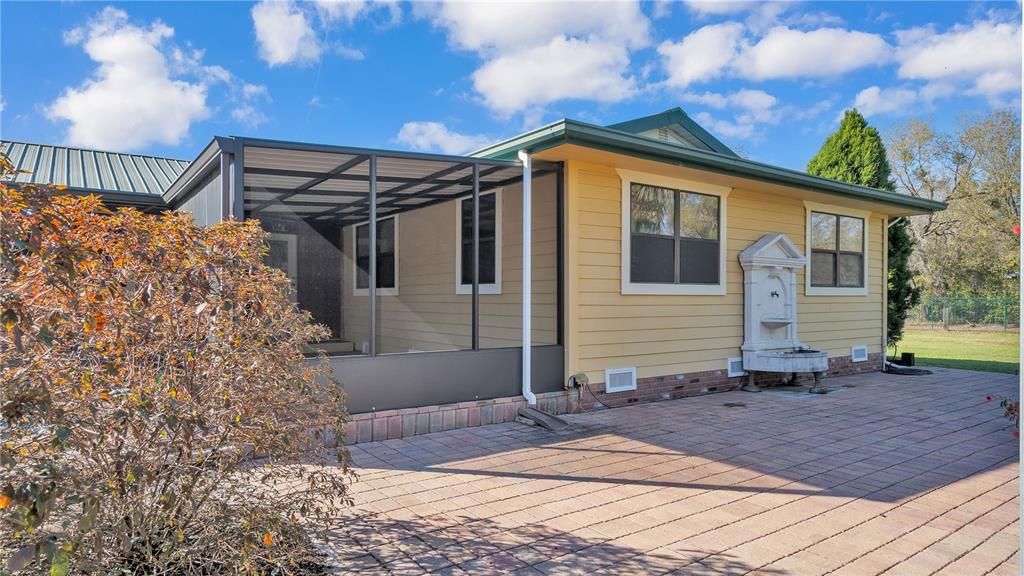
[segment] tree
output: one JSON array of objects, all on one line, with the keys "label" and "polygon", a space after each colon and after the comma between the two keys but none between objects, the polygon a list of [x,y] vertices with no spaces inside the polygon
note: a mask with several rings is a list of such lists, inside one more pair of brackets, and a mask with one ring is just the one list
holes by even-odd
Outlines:
[{"label": "tree", "polygon": [[[0,571],[24,569],[62,576],[69,573],[186,574],[296,572],[316,561],[308,530],[327,526],[347,500],[347,451],[330,447],[324,431],[344,429],[344,398],[324,359],[306,360],[304,345],[327,334],[289,301],[287,276],[263,263],[266,235],[256,222],[227,222],[201,229],[185,213],[145,214],[133,209],[106,210],[97,196],[77,197],[30,185],[0,185],[0,556]],[[15,180],[9,161],[0,154],[0,182]]]},{"label": "tree", "polygon": [[[882,139],[877,130],[869,125],[864,117],[854,109],[845,112],[838,130],[828,137],[820,150],[808,163],[808,173],[854,184],[895,192],[895,185],[891,178],[892,172]],[[893,222],[888,229],[887,334],[887,345],[894,345],[901,339],[904,324],[909,311],[920,302],[921,288],[914,284],[914,273],[909,264],[909,259],[914,247],[913,238],[906,232],[909,224],[903,217]]]},{"label": "tree", "polygon": [[890,224],[888,232],[889,247],[888,251],[887,314],[887,346],[895,346],[902,338],[904,325],[908,312],[920,303],[922,289],[914,284],[914,273],[908,263],[913,252],[914,242],[908,232],[911,222],[906,218],[898,218]]},{"label": "tree", "polygon": [[840,125],[839,129],[828,137],[817,154],[808,162],[807,173],[849,183],[890,191],[894,190],[894,185],[891,179],[891,171],[886,155],[885,147],[877,130],[869,125],[864,117],[854,109],[846,111]]},{"label": "tree", "polygon": [[927,293],[944,296],[1004,296],[1018,292],[1019,238],[1013,230],[1020,223],[1020,120],[1015,111],[997,110],[985,116],[963,116],[957,129],[944,133],[935,132],[927,122],[911,119],[893,128],[887,135],[887,147],[899,190],[907,194],[947,202],[947,210],[934,214],[913,217],[908,232],[917,244],[911,263],[921,274],[922,284]]}]

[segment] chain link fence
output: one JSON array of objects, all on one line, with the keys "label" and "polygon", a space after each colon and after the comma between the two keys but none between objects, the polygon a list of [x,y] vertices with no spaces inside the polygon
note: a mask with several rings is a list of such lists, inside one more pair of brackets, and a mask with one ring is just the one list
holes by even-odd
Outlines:
[{"label": "chain link fence", "polygon": [[1015,297],[1008,296],[1000,297],[947,297],[927,296],[922,299],[921,304],[909,313],[905,327],[913,329],[926,329],[956,331],[1018,331],[1020,319],[1020,301]]}]

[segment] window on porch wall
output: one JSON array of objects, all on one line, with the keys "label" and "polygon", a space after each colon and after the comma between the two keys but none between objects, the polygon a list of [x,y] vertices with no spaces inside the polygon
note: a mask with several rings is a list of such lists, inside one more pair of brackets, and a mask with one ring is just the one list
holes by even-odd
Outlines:
[{"label": "window on porch wall", "polygon": [[[480,298],[480,348],[520,347],[522,340],[522,184],[518,182],[503,188],[499,197],[501,202],[500,248],[501,260],[501,294],[489,294],[482,290]],[[534,346],[553,345],[558,343],[558,238],[557,174],[551,173],[533,177],[532,184],[532,216],[531,220],[532,248],[532,298],[531,339]]]},{"label": "window on porch wall", "polygon": [[[434,198],[421,201],[422,207],[404,210],[389,221],[394,222],[394,271],[390,269],[389,259],[378,251],[378,282],[376,312],[377,354],[389,354],[463,350],[472,349],[472,295],[456,294],[455,285],[458,245],[456,236],[457,210],[461,202],[454,198],[447,200]],[[386,210],[392,198],[388,196],[384,184],[378,197],[378,210]],[[393,275],[397,288],[392,290],[382,286],[380,278]]]}]

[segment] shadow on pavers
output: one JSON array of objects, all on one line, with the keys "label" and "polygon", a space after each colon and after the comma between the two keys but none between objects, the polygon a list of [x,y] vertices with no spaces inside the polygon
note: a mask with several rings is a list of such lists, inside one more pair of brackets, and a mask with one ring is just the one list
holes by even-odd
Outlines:
[{"label": "shadow on pavers", "polygon": [[[428,573],[490,575],[509,574],[574,574],[598,572],[612,574],[660,574],[675,570],[695,576],[747,573],[759,568],[740,561],[731,555],[699,550],[666,548],[645,553],[639,550],[614,544],[592,529],[582,529],[583,535],[558,530],[542,523],[532,523],[510,528],[490,519],[439,514],[412,520],[399,520],[377,513],[358,514],[354,512],[331,531],[329,543],[323,546],[335,574],[423,574]],[[763,569],[759,574],[785,575],[784,571]]]}]

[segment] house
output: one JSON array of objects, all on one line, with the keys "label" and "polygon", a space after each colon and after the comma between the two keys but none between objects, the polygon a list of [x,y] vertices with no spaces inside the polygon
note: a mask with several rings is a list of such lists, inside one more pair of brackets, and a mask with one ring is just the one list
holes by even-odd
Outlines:
[{"label": "house", "polygon": [[[509,420],[528,402],[555,414],[601,400],[610,405],[730,390],[743,382],[744,282],[738,254],[766,235],[781,233],[801,266],[796,275],[795,321],[801,341],[826,352],[831,375],[882,368],[886,323],[886,229],[892,218],[941,210],[941,203],[834,181],[741,158],[678,109],[606,127],[565,119],[461,157],[235,137],[217,137],[191,162],[3,141],[0,150],[33,175],[21,177],[66,184],[75,192],[99,192],[113,204],[189,211],[201,225],[229,218],[258,218],[270,234],[269,262],[285,270],[295,283],[294,300],[332,331],[330,340],[319,343],[348,392],[352,420],[347,440],[364,441]],[[590,382],[588,391],[564,390],[568,377],[583,372]]]}]

